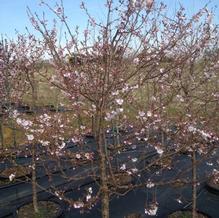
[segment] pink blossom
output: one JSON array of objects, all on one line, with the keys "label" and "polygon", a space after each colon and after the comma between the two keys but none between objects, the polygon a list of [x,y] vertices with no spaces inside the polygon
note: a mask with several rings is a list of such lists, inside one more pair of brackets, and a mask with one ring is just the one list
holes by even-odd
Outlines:
[{"label": "pink blossom", "polygon": [[78,208],[76,209],[84,207],[84,203],[80,201],[76,201],[78,202],[75,202],[73,206],[75,207],[73,208]]},{"label": "pink blossom", "polygon": [[16,176],[15,173],[13,173],[9,175],[9,180],[12,181],[13,181],[13,180],[15,177]]},{"label": "pink blossom", "polygon": [[147,188],[151,188],[155,186],[155,184],[150,181],[152,180],[149,179],[146,185]]},{"label": "pink blossom", "polygon": [[147,114],[148,117],[151,117],[152,116],[152,112],[150,111],[148,111]]},{"label": "pink blossom", "polygon": [[119,168],[124,171],[125,169],[126,171],[126,164],[121,164],[123,165]]},{"label": "pink blossom", "polygon": [[119,105],[122,105],[124,101],[123,99],[116,99],[116,103]]},{"label": "pink blossom", "polygon": [[138,113],[140,117],[144,117],[145,116],[145,112],[143,111],[139,111]]},{"label": "pink blossom", "polygon": [[34,140],[34,136],[31,134],[26,135],[28,140],[29,141],[30,141]]},{"label": "pink blossom", "polygon": [[158,208],[158,203],[156,202],[152,202],[154,203],[150,203],[147,207],[146,209],[145,207],[145,214],[152,216],[155,216],[157,214]]}]

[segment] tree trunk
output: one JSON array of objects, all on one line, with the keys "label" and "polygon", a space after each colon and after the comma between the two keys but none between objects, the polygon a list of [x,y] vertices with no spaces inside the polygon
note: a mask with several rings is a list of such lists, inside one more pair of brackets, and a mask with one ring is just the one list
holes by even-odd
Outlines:
[{"label": "tree trunk", "polygon": [[38,85],[36,80],[35,77],[34,72],[32,75],[31,90],[32,88],[32,108],[30,109],[34,110],[36,108],[36,104],[38,100],[38,92],[37,88],[38,89],[37,85]]},{"label": "tree trunk", "polygon": [[118,148],[120,145],[120,136],[119,133],[120,135],[119,130],[119,121],[118,123],[119,118],[118,121],[116,118],[116,147]]},{"label": "tree trunk", "polygon": [[17,143],[16,130],[13,120],[11,118],[10,123],[10,127],[12,131],[13,145],[16,149],[17,146]]},{"label": "tree trunk", "polygon": [[[78,129],[81,136],[81,128],[83,125],[83,120],[79,110],[77,109],[76,108],[76,113],[77,121]],[[80,102],[79,101],[79,99],[77,96],[76,98],[76,103]]]},{"label": "tree trunk", "polygon": [[32,198],[33,202],[34,212],[37,213],[39,212],[38,205],[37,196],[37,192],[36,177],[36,165],[35,150],[35,146],[36,145],[32,144],[32,194],[33,194]]},{"label": "tree trunk", "polygon": [[95,116],[92,115],[91,120],[91,124],[92,134],[94,138],[96,137],[96,133],[95,124]]},{"label": "tree trunk", "polygon": [[198,216],[196,216],[197,200],[197,182],[196,161],[196,156],[195,149],[193,149],[192,158],[192,218],[196,218]]},{"label": "tree trunk", "polygon": [[3,126],[3,116],[2,118],[0,113],[0,135],[1,147],[4,148],[4,139]]},{"label": "tree trunk", "polygon": [[[37,189],[36,172],[36,151],[35,144],[33,141],[32,146],[32,198],[34,210],[35,213],[38,213],[39,211],[38,207],[37,194]],[[32,91],[32,103],[31,108],[34,112],[34,110],[36,106],[37,95],[36,88],[36,82],[33,74],[33,83],[31,83]],[[35,112],[33,115],[35,120]]]},{"label": "tree trunk", "polygon": [[[98,144],[103,147],[99,149],[101,150],[100,154],[100,170],[101,188],[101,204],[102,218],[109,218],[109,196],[108,181],[107,175],[106,162],[106,157],[105,153],[103,149],[104,143],[103,145],[104,141],[102,140],[100,140],[101,144]],[[100,137],[101,139],[101,136]]]},{"label": "tree trunk", "polygon": [[97,126],[98,124],[97,137],[98,147],[100,159],[100,176],[101,188],[100,186],[101,192],[101,206],[102,218],[109,218],[109,195],[108,180],[107,175],[106,154],[105,142],[104,138],[105,134],[104,135],[103,118],[101,111],[97,116],[97,121],[98,119]]}]

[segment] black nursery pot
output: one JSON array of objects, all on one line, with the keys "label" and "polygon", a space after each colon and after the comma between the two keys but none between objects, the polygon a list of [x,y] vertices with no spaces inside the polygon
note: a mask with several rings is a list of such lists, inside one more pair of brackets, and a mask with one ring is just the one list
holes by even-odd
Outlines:
[{"label": "black nursery pot", "polygon": [[[40,213],[39,214],[40,217],[53,218],[60,218],[62,215],[64,210],[63,206],[59,201],[53,200],[44,200],[42,201],[38,201],[39,209]],[[19,218],[27,218],[36,216],[33,213],[32,203],[28,203],[30,204],[24,204],[17,209],[16,214],[14,217]],[[31,214],[29,213],[30,211],[31,213]]]},{"label": "black nursery pot", "polygon": [[[168,216],[167,214],[166,218],[181,218],[181,216],[178,214],[177,214],[174,216],[175,213],[180,212],[178,213],[182,212],[181,213],[185,212],[183,213],[187,212],[191,212],[192,214],[192,210],[178,210],[173,212],[171,212]],[[213,218],[211,216],[205,213],[201,212],[197,210],[197,212],[196,210],[197,214],[201,216],[201,215],[206,218]],[[182,217],[186,217],[184,216],[186,215],[183,216],[182,214]],[[192,215],[191,216],[192,218]]]},{"label": "black nursery pot", "polygon": [[123,218],[143,218],[143,216],[139,213],[132,213],[127,215]]},{"label": "black nursery pot", "polygon": [[9,178],[4,176],[0,176],[0,187],[1,187],[3,183],[3,185],[6,184],[12,184],[12,182],[10,182]]},{"label": "black nursery pot", "polygon": [[219,184],[214,184],[212,179],[210,179],[206,184],[205,186],[207,190],[211,193],[219,196]]},{"label": "black nursery pot", "polygon": [[28,176],[26,177],[18,177],[12,181],[11,182],[8,178],[4,177],[0,177],[0,189],[2,189],[15,186],[19,185],[19,184],[27,182],[28,178]]}]

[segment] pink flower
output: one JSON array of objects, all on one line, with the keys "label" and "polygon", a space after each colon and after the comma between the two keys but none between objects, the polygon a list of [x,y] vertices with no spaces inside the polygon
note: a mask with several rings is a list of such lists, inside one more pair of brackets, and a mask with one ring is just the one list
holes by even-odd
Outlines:
[{"label": "pink flower", "polygon": [[119,168],[122,170],[126,170],[126,164],[121,164],[123,165]]},{"label": "pink flower", "polygon": [[123,99],[116,99],[116,103],[119,105],[122,105],[124,101]]},{"label": "pink flower", "polygon": [[80,208],[84,207],[84,203],[79,201],[74,203],[74,208]]},{"label": "pink flower", "polygon": [[159,155],[162,155],[164,151],[163,150],[163,149],[157,146],[154,147]]},{"label": "pink flower", "polygon": [[13,181],[14,177],[15,179],[15,173],[14,175],[13,173],[9,175],[9,180],[12,181]]},{"label": "pink flower", "polygon": [[151,117],[152,116],[152,112],[150,111],[148,111],[147,114],[148,117]]},{"label": "pink flower", "polygon": [[134,64],[138,64],[139,62],[139,58],[134,58],[133,62]]},{"label": "pink flower", "polygon": [[26,135],[28,140],[28,141],[32,141],[34,138],[34,137],[31,133],[30,135]]},{"label": "pink flower", "polygon": [[76,154],[76,158],[79,159],[81,158],[81,155],[80,154]]},{"label": "pink flower", "polygon": [[146,209],[145,207],[145,214],[152,216],[155,216],[157,214],[158,208],[158,203],[156,202],[152,202],[154,203],[150,203]]},{"label": "pink flower", "polygon": [[145,112],[143,111],[139,111],[138,113],[140,117],[144,117],[145,116]]},{"label": "pink flower", "polygon": [[155,186],[155,184],[150,181],[152,180],[149,179],[146,185],[147,188],[151,188]]}]

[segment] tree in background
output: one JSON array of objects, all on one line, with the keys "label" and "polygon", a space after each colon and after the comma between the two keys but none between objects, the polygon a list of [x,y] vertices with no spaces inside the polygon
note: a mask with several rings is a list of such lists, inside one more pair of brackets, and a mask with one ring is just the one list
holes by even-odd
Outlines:
[{"label": "tree in background", "polygon": [[[16,69],[16,59],[14,51],[15,47],[15,43],[9,40],[3,39],[2,38],[0,45],[0,82],[1,83],[0,90],[0,98],[1,96],[0,108],[1,118],[0,116],[1,122],[1,141],[2,149],[4,146],[3,125],[3,117],[5,116],[9,117],[9,114],[12,114],[13,108],[13,104],[15,104],[20,99],[21,89],[20,91],[22,80],[20,79],[20,75],[19,73]],[[16,146],[15,132],[14,129],[13,125],[11,122],[11,127],[13,131],[14,139],[14,146]]]}]

